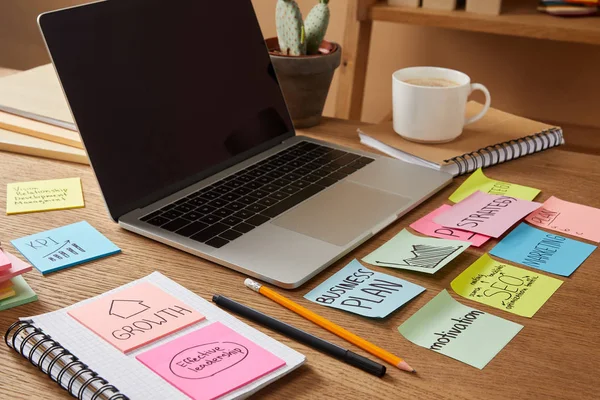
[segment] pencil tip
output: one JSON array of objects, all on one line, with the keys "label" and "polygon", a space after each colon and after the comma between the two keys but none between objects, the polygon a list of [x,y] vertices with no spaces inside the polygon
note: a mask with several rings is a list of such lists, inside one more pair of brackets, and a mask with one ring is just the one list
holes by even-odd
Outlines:
[{"label": "pencil tip", "polygon": [[413,368],[407,363],[404,361],[402,361],[396,365],[396,367],[402,370],[413,373],[416,373],[416,370]]}]

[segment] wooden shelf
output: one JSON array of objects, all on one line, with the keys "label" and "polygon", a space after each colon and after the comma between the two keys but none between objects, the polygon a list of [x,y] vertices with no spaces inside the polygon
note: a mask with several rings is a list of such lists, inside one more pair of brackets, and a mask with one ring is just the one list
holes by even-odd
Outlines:
[{"label": "wooden shelf", "polygon": [[392,22],[488,33],[531,38],[543,39],[600,45],[600,17],[570,18],[562,18],[541,13],[531,8],[531,4],[523,6],[517,6],[498,16],[494,16],[468,13],[463,10],[451,11],[441,11],[418,8],[412,8],[393,6],[379,3],[371,7],[369,14],[369,19],[376,21]]}]

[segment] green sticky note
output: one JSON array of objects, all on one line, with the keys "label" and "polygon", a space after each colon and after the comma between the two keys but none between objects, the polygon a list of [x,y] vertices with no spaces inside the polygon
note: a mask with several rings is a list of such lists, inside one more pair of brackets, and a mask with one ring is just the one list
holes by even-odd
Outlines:
[{"label": "green sticky note", "polygon": [[436,272],[455,258],[467,248],[470,246],[470,242],[464,241],[443,239],[424,237],[414,235],[404,229],[383,245],[362,259],[363,261],[373,265],[410,270],[432,274]]},{"label": "green sticky note", "polygon": [[398,328],[399,332],[410,341],[421,346],[463,362],[477,368],[482,369],[513,339],[524,326],[463,305],[453,299],[447,291],[444,290],[412,316]]},{"label": "green sticky note", "polygon": [[457,203],[468,197],[476,191],[480,191],[484,193],[495,195],[502,195],[525,200],[532,200],[540,193],[539,189],[528,187],[506,182],[491,179],[485,176],[480,167],[449,197],[450,201]]},{"label": "green sticky note", "polygon": [[563,282],[557,279],[524,269],[492,259],[488,254],[484,254],[450,283],[455,292],[466,298],[519,315],[527,317],[532,317],[560,286]]},{"label": "green sticky note", "polygon": [[36,294],[27,283],[22,276],[18,276],[11,279],[16,295],[12,297],[0,301],[0,311],[8,309],[32,302],[37,300],[38,298]]}]

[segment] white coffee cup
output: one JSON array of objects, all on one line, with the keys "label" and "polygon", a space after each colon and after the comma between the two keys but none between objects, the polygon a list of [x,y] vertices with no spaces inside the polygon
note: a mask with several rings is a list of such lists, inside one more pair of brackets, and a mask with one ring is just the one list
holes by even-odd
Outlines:
[{"label": "white coffee cup", "polygon": [[[489,109],[491,102],[491,97],[487,88],[479,83],[472,84],[469,76],[459,71],[444,68],[432,67],[412,67],[399,70],[393,73],[393,126],[396,133],[411,141],[430,143],[440,143],[452,141],[462,134],[463,127],[482,118]],[[469,96],[474,90],[480,90],[485,94],[486,100],[482,110],[478,115],[467,119],[465,115],[466,104]]]}]

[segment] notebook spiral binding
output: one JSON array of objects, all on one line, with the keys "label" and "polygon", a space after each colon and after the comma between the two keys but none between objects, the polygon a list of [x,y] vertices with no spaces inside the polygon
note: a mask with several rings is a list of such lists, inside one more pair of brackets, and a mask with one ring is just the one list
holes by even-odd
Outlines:
[{"label": "notebook spiral binding", "polygon": [[75,356],[48,335],[28,321],[19,321],[12,324],[7,330],[4,337],[6,345],[13,349],[24,357],[34,366],[47,375],[61,387],[66,390],[74,397],[81,400],[87,399],[92,400],[130,400],[126,395],[120,393],[118,389],[97,374]]},{"label": "notebook spiral binding", "polygon": [[[471,172],[479,168],[502,163],[526,155],[532,154],[561,144],[563,140],[563,133],[561,128],[552,128],[515,140],[494,144],[470,153],[466,153],[444,161],[448,163],[452,162],[456,164],[459,170],[458,175],[460,175]],[[489,157],[489,161],[485,158],[486,153]],[[498,161],[494,163],[494,155]]]}]

